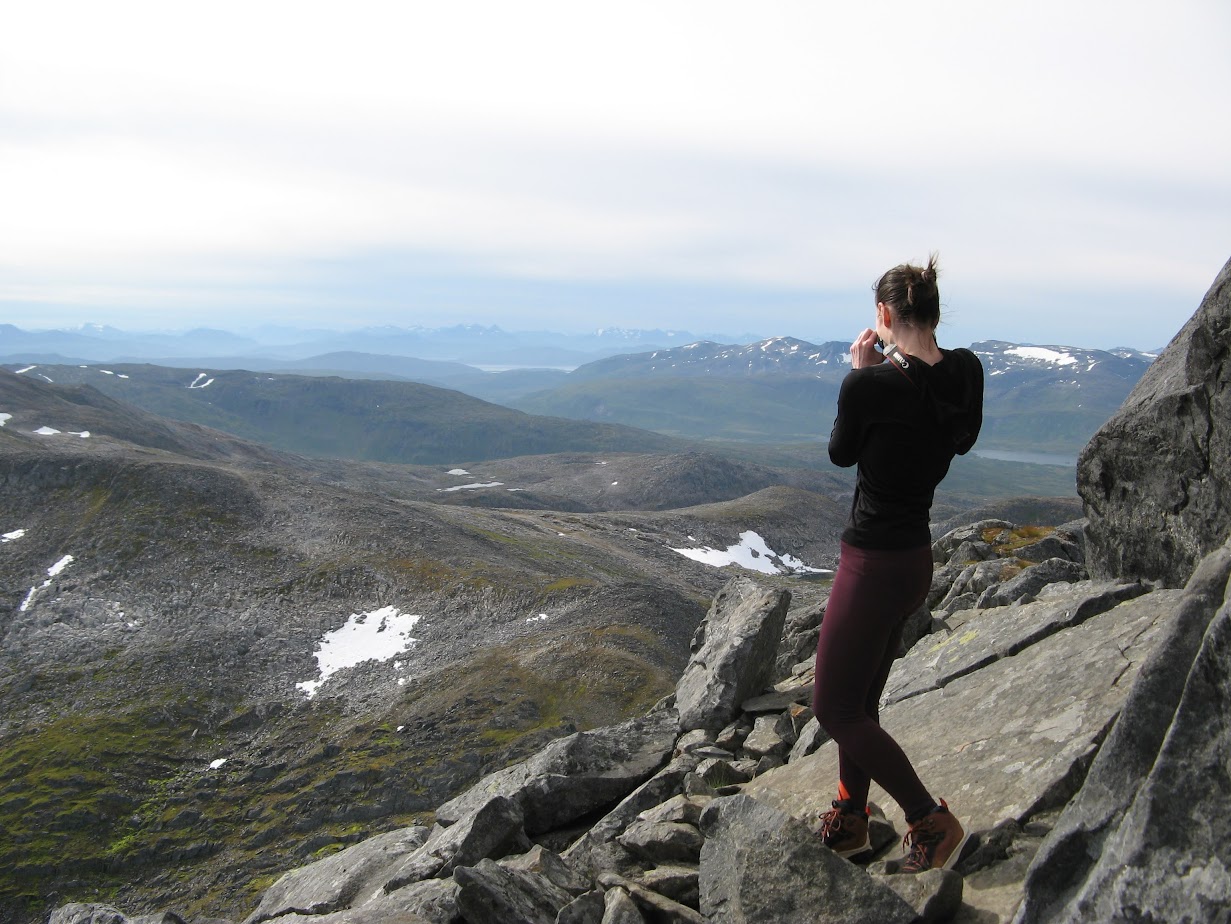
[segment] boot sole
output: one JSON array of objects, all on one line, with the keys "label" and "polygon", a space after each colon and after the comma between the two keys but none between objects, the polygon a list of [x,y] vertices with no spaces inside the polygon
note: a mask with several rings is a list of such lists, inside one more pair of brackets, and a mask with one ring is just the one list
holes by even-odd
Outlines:
[{"label": "boot sole", "polygon": [[939,868],[948,870],[952,869],[961,861],[963,853],[971,840],[971,833],[964,833],[962,838],[955,847],[943,865]]}]

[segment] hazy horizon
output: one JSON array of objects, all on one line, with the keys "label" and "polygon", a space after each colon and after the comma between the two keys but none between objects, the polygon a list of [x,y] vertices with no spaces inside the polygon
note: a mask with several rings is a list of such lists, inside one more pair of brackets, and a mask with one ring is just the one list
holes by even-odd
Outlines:
[{"label": "hazy horizon", "polygon": [[553,0],[432,6],[358,0],[340,12],[281,2],[255,5],[223,0],[200,10],[143,0],[46,2],[15,7],[0,38],[0,321],[32,331],[99,323],[129,330],[292,324],[305,327],[497,325],[508,330],[681,329],[848,339],[872,319],[871,284],[887,267],[940,253],[944,346],[988,340],[1150,350],[1167,343],[1194,311],[1231,251],[1231,123],[1218,117],[1231,76],[1231,7],[1209,0],[1021,4],[887,2],[841,7],[797,1],[576,4]]}]

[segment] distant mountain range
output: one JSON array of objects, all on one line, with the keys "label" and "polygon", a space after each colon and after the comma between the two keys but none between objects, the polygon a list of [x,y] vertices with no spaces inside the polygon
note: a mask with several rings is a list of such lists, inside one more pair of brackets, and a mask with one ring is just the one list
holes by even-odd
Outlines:
[{"label": "distant mountain range", "polygon": [[128,332],[107,326],[89,325],[73,330],[26,331],[9,324],[0,324],[0,360],[36,359],[49,362],[154,362],[167,364],[176,359],[189,359],[201,366],[227,359],[245,359],[244,368],[254,368],[251,362],[288,363],[332,353],[369,353],[426,360],[462,361],[483,366],[542,366],[571,368],[604,356],[634,351],[675,347],[708,337],[730,340],[742,338],[677,331],[602,328],[588,333],[564,333],[545,331],[509,332],[497,326],[461,325],[440,328],[383,326],[349,331],[303,330],[292,328],[265,328],[246,336],[208,327],[173,333]]},{"label": "distant mountain range", "polygon": [[[545,390],[507,400],[510,405],[532,413],[617,422],[678,436],[735,439],[767,442],[815,439],[829,434],[841,380],[850,369],[847,343],[831,342],[818,345],[790,338],[776,338],[740,346],[703,342],[673,349],[607,358],[579,368]],[[985,368],[985,426],[980,441],[981,447],[1023,451],[1046,451],[1075,454],[1119,406],[1154,357],[1131,348],[1103,351],[1061,346],[1034,346],[987,340],[972,346]]]},{"label": "distant mountain range", "polygon": [[[0,324],[0,360],[15,370],[34,366],[53,381],[91,383],[107,393],[156,412],[268,441],[283,424],[264,418],[241,425],[226,415],[249,416],[226,402],[258,402],[254,382],[281,402],[309,387],[283,382],[285,376],[386,380],[387,386],[340,385],[337,426],[312,401],[295,407],[319,423],[314,429],[299,419],[293,429],[355,446],[381,443],[373,435],[390,408],[429,404],[426,392],[394,388],[395,383],[436,386],[534,415],[624,425],[680,439],[754,443],[817,442],[830,431],[840,382],[850,368],[846,341],[811,342],[785,336],[736,345],[701,339],[671,346],[671,341],[693,336],[684,332],[604,330],[585,336],[507,332],[495,327],[462,326],[442,329],[382,328],[343,334],[308,332],[298,344],[270,345],[222,331],[200,330],[177,335],[129,335],[108,328],[32,333]],[[1073,456],[1116,409],[1151,362],[1153,355],[1129,348],[1106,351],[1064,346],[985,341],[972,346],[986,368],[985,425],[979,448],[1015,452],[1049,452]],[[135,374],[117,355],[160,353],[157,366],[191,371],[191,375],[147,371],[121,387],[121,376]],[[228,382],[229,397],[195,398],[186,383],[198,376]],[[469,447],[460,458],[490,458],[515,454],[513,444],[483,449],[478,435],[449,448]],[[473,407],[452,417],[458,422],[486,420],[494,412]],[[405,461],[391,446],[353,457]],[[110,383],[98,371],[76,371],[102,361],[113,365]],[[355,443],[356,415],[370,417],[364,437]],[[531,368],[549,354],[566,368]],[[480,368],[498,359],[515,368],[492,372]],[[282,445],[298,452],[322,452],[320,445]],[[157,398],[137,393],[154,387],[171,389]],[[279,374],[259,379],[226,369]],[[571,360],[590,358],[569,370],[565,352]],[[248,383],[242,399],[234,389],[239,382]],[[660,449],[642,442],[634,450]],[[649,341],[654,347],[630,352]]]}]

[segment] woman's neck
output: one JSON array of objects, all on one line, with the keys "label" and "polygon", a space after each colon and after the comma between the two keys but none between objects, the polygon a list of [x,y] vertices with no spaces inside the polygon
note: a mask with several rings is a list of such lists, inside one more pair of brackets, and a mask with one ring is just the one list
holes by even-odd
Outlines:
[{"label": "woman's neck", "polygon": [[943,356],[935,340],[934,331],[899,327],[894,331],[897,335],[895,343],[899,349],[929,364],[934,364],[942,360]]}]

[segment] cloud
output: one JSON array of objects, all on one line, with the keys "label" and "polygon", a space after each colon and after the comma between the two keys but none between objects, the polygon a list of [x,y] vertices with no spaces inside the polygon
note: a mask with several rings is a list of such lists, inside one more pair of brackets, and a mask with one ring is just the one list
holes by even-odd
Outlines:
[{"label": "cloud", "polygon": [[[26,4],[10,16],[2,37],[0,262],[7,305],[169,305],[186,314],[202,304],[274,312],[339,302],[397,305],[441,287],[473,314],[530,309],[514,290],[590,292],[598,304],[628,292],[678,308],[724,287],[788,309],[801,293],[860,293],[886,265],[939,249],[954,295],[1030,290],[1054,304],[1065,292],[1155,292],[1190,311],[1223,260],[1231,226],[1231,124],[1219,118],[1231,67],[1223,48],[1231,16],[1219,3],[1173,3],[1163,18],[1147,3],[942,4],[689,3],[349,4],[220,3],[193,10],[161,3],[73,4]],[[374,265],[384,272],[365,281],[357,268]]]}]

